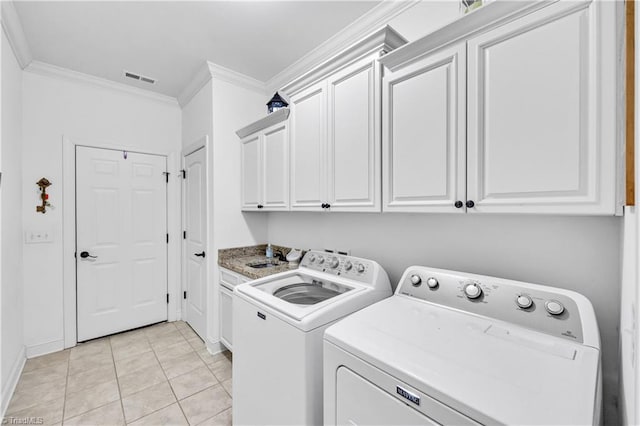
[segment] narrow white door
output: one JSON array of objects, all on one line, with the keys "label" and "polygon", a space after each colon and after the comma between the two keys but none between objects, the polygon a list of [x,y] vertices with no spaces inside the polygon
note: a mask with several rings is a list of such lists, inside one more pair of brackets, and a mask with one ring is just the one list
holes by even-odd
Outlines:
[{"label": "narrow white door", "polygon": [[167,265],[166,176],[166,157],[160,156],[78,146],[76,150],[77,314],[78,342],[158,322],[167,320]]},{"label": "narrow white door", "polygon": [[204,341],[206,336],[207,264],[206,258],[210,253],[206,253],[207,239],[207,230],[206,213],[207,209],[206,188],[206,174],[205,151],[204,147],[184,157],[184,161],[186,174],[184,192],[185,231],[186,235],[184,249],[186,305],[186,320],[194,330]]},{"label": "narrow white door", "polygon": [[321,204],[326,203],[326,144],[325,140],[326,126],[326,81],[310,88],[291,98],[291,210],[322,210]]},{"label": "narrow white door", "polygon": [[464,212],[466,176],[466,132],[466,81],[465,44],[459,44],[425,57],[410,66],[384,74],[383,83],[383,163],[384,211],[423,212]]},{"label": "narrow white door", "polygon": [[380,66],[377,61],[366,59],[347,68],[331,77],[328,82],[328,194],[328,200],[332,211],[380,211],[381,176],[380,155]]}]

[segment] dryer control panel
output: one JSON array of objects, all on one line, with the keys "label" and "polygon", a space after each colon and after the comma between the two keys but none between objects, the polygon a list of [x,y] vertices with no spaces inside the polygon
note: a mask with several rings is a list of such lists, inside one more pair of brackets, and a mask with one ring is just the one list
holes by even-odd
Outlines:
[{"label": "dryer control panel", "polygon": [[300,267],[308,268],[314,270],[348,278],[364,283],[373,283],[375,279],[377,264],[373,261],[335,253],[331,253],[319,251],[310,251],[305,254],[300,264]]},{"label": "dryer control panel", "polygon": [[416,266],[406,269],[396,290],[396,294],[421,299],[431,303],[503,321],[580,343],[584,343],[583,319],[581,315],[592,316],[595,326],[595,316],[590,303],[584,296],[571,291],[545,286],[486,276]]}]

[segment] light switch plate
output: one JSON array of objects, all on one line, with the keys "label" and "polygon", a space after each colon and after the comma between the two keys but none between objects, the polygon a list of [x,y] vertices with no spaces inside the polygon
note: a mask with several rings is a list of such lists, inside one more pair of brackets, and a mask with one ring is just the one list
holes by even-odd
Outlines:
[{"label": "light switch plate", "polygon": [[29,244],[46,243],[53,242],[53,236],[51,231],[25,231],[25,243]]}]

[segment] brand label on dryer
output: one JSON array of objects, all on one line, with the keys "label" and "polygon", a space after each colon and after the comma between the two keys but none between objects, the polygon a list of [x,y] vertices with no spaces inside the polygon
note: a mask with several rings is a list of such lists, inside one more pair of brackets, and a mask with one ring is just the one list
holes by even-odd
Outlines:
[{"label": "brand label on dryer", "polygon": [[408,400],[416,405],[420,406],[420,397],[406,390],[399,386],[397,386],[396,389],[397,394]]}]

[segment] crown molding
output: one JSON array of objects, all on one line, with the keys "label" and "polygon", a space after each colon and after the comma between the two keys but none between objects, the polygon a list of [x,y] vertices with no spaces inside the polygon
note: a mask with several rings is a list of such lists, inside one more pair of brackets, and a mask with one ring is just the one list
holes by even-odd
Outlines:
[{"label": "crown molding", "polygon": [[281,88],[280,91],[289,97],[297,93],[301,90],[348,65],[363,58],[375,55],[377,59],[384,53],[392,51],[397,48],[406,44],[407,40],[398,33],[391,27],[387,25],[371,34],[345,49],[339,52],[322,63],[318,65]]},{"label": "crown molding", "polygon": [[21,68],[24,69],[32,62],[33,57],[31,52],[18,15],[14,5],[12,1],[0,1],[0,19],[2,27],[17,60]]},{"label": "crown molding", "polygon": [[178,96],[178,102],[183,107],[204,87],[206,83],[213,78],[233,84],[237,86],[262,93],[267,94],[265,83],[256,79],[206,60],[206,62],[199,69],[187,85]]},{"label": "crown molding", "polygon": [[34,60],[25,69],[25,71],[36,74],[51,77],[55,77],[96,86],[129,94],[149,99],[155,101],[171,105],[178,106],[178,102],[175,98],[154,92],[127,85],[76,71]]},{"label": "crown molding", "polygon": [[[393,71],[399,67],[405,66],[420,59],[425,55],[452,45],[490,28],[498,26],[539,9],[547,6],[553,2],[549,0],[537,1],[493,1],[467,14],[460,17],[419,39],[397,49],[381,58],[380,62],[386,67]],[[575,2],[576,7],[583,7],[584,2]]]},{"label": "crown molding", "polygon": [[289,108],[282,108],[236,131],[236,133],[240,139],[242,139],[249,135],[253,134],[259,131],[267,128],[284,121],[289,117],[290,112]]},{"label": "crown molding", "polygon": [[270,79],[266,83],[268,93],[278,91],[285,85],[335,56],[335,52],[343,50],[345,46],[349,46],[385,26],[391,19],[419,3],[422,0],[407,0],[401,1],[385,0],[342,30],[300,59]]},{"label": "crown molding", "polygon": [[183,107],[190,102],[193,98],[212,78],[212,75],[206,62],[203,66],[199,67],[194,76],[190,79],[188,83],[178,96],[178,101],[181,107]]}]

